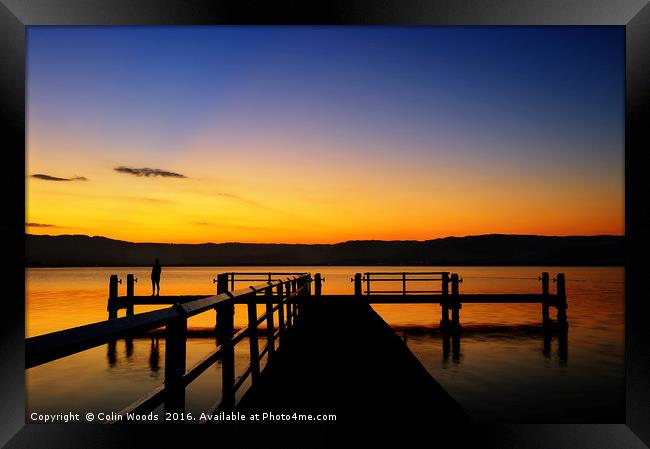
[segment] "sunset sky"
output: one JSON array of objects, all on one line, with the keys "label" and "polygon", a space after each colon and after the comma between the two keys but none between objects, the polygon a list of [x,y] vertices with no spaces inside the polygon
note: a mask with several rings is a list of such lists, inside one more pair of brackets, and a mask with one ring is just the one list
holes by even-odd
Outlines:
[{"label": "sunset sky", "polygon": [[492,233],[560,235],[624,234],[624,29],[615,27],[27,27],[27,71],[26,232],[36,234],[87,234],[138,242],[202,243],[207,242],[331,243],[356,239],[422,239]]}]

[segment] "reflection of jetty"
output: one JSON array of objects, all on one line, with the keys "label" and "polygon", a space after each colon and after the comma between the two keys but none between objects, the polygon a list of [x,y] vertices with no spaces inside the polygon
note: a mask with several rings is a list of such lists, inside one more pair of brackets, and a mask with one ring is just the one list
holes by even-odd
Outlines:
[{"label": "reflection of jetty", "polygon": [[[445,420],[465,419],[465,415],[457,404],[427,372],[403,342],[372,308],[371,304],[394,304],[427,303],[440,305],[443,348],[448,355],[450,338],[453,353],[457,352],[460,339],[460,310],[463,303],[536,303],[541,305],[546,349],[552,330],[558,328],[566,350],[567,308],[564,273],[556,275],[557,293],[549,294],[549,273],[542,273],[542,294],[459,294],[461,278],[448,272],[376,272],[355,275],[353,295],[322,295],[322,275],[305,273],[223,273],[217,276],[217,295],[153,296],[135,296],[135,276],[127,275],[126,296],[118,296],[118,276],[112,275],[109,283],[108,320],[26,339],[26,369],[104,344],[109,344],[109,363],[114,355],[115,341],[124,337],[129,352],[133,336],[164,327],[164,384],[120,412],[147,413],[163,404],[166,411],[185,411],[185,388],[215,363],[221,364],[221,393],[209,411],[237,409],[343,413],[363,414],[364,419],[385,418],[394,410],[428,410],[418,418]],[[186,365],[187,323],[190,317],[216,310],[216,348],[188,370]],[[235,345],[248,341],[249,365],[242,373],[235,373]],[[248,326],[235,332],[234,319],[236,304],[246,304]],[[168,308],[135,314],[135,305],[173,305]],[[158,344],[152,347],[152,366],[158,366]],[[236,283],[264,282],[257,285],[235,290]],[[551,321],[549,307],[557,308],[557,321]],[[125,309],[126,317],[117,318],[120,309]],[[258,305],[265,310],[258,316]],[[380,288],[397,284],[399,288]],[[441,287],[419,287],[432,284]]]}]

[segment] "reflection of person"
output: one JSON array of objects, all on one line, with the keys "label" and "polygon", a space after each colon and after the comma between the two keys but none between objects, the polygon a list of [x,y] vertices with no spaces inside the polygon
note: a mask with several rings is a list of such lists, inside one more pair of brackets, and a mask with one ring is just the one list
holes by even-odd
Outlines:
[{"label": "reflection of person", "polygon": [[155,373],[159,372],[159,342],[158,337],[153,337],[152,335],[151,340],[151,349],[149,363],[151,371]]},{"label": "reflection of person", "polygon": [[[159,296],[160,288],[160,282],[161,268],[158,257],[156,258],[152,270],[151,274],[152,286],[152,296]],[[158,290],[156,294],[156,292],[156,286]]]}]

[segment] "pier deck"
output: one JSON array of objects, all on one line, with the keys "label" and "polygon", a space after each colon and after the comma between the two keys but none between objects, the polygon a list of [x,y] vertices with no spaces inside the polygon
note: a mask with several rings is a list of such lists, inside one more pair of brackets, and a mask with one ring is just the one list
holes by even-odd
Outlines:
[{"label": "pier deck", "polygon": [[462,421],[468,419],[461,408],[431,376],[398,336],[366,302],[358,301],[351,303],[314,297],[312,301],[304,306],[304,314],[288,340],[288,344],[277,351],[257,386],[245,394],[237,408],[246,411],[267,410],[279,413],[335,413],[338,421],[351,423],[360,422],[436,420]]}]

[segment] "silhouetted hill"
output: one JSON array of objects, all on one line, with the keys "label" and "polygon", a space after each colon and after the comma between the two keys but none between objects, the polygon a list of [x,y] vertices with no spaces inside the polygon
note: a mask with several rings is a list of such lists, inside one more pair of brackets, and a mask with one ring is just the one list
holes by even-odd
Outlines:
[{"label": "silhouetted hill", "polygon": [[181,244],[137,243],[80,235],[45,236],[27,234],[26,239],[26,266],[148,266],[157,256],[163,265],[172,266],[192,265],[199,266],[226,265],[485,265],[624,265],[624,236],[581,236],[559,237],[497,234],[461,237],[450,237],[424,241],[351,241],[334,244],[273,244],[231,243]]}]

